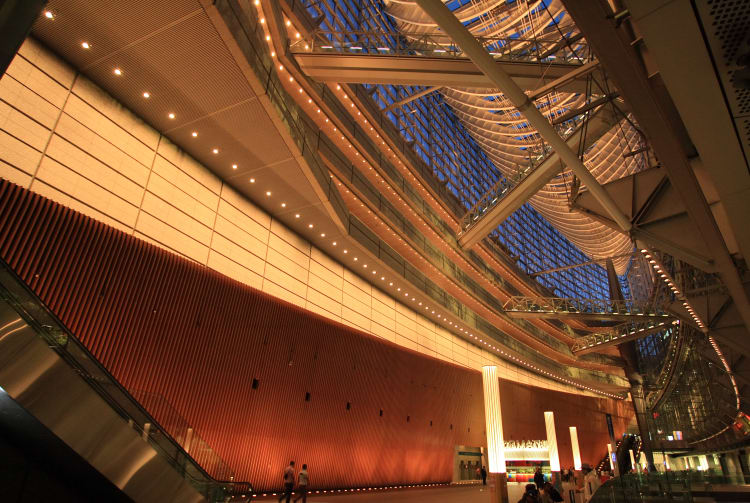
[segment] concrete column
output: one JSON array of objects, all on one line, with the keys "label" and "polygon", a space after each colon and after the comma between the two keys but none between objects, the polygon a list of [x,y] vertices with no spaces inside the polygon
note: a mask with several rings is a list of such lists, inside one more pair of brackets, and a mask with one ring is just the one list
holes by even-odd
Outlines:
[{"label": "concrete column", "polygon": [[487,442],[488,468],[489,473],[491,501],[495,503],[508,503],[507,478],[504,451],[504,442],[503,437],[499,382],[496,366],[484,366],[482,370]]}]

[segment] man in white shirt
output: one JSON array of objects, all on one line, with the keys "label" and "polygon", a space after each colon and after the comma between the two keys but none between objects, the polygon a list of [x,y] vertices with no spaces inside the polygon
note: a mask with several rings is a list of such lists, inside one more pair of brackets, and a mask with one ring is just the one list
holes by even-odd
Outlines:
[{"label": "man in white shirt", "polygon": [[280,502],[286,497],[286,503],[290,503],[292,493],[294,486],[295,476],[294,467],[295,463],[294,461],[290,461],[289,465],[285,468],[283,476],[284,484],[284,491],[278,501]]},{"label": "man in white shirt", "polygon": [[306,503],[306,499],[307,491],[309,480],[309,476],[307,470],[307,465],[303,463],[302,469],[298,475],[298,490],[300,491],[300,495],[296,498],[294,500],[295,503],[301,499],[303,503]]}]

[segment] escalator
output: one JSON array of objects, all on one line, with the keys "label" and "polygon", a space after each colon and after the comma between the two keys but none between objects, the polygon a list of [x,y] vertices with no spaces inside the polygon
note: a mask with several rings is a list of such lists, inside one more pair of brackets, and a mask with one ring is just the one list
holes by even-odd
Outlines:
[{"label": "escalator", "polygon": [[3,468],[3,477],[11,479],[15,485],[2,485],[14,491],[11,501],[45,501],[53,497],[58,501],[215,502],[251,496],[251,484],[234,482],[228,467],[220,472],[227,480],[219,480],[208,473],[204,466],[225,466],[215,452],[198,462],[188,454],[189,445],[176,439],[126,390],[118,383],[39,301],[4,263],[0,261],[0,447],[5,463],[13,466],[15,476]]}]

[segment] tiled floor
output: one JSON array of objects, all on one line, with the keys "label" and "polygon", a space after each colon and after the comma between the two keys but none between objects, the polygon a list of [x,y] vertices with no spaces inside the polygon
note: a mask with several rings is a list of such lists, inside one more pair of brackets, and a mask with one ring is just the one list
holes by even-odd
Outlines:
[{"label": "tiled floor", "polygon": [[[314,495],[308,497],[308,502],[313,503],[418,503],[426,502],[433,503],[490,503],[489,492],[486,487],[478,486],[462,486],[458,487],[448,487],[408,489],[370,493],[331,495]],[[512,484],[508,484],[510,503],[516,503],[520,498],[525,484]],[[277,501],[277,499],[264,499],[261,501]]]}]

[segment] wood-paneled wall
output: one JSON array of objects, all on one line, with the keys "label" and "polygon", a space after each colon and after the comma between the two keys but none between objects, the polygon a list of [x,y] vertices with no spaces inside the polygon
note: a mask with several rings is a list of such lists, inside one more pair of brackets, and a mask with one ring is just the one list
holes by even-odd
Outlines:
[{"label": "wood-paneled wall", "polygon": [[[126,388],[161,393],[234,470],[238,479],[251,481],[259,490],[280,487],[280,471],[290,458],[309,464],[313,486],[327,488],[450,481],[454,445],[483,445],[484,427],[481,376],[478,372],[411,351],[280,300],[3,180],[0,184],[0,255]],[[563,465],[572,465],[567,426],[578,425],[584,460],[595,464],[606,452],[605,411],[614,414],[616,433],[621,433],[632,414],[629,403],[546,390],[503,380],[501,386],[505,436],[509,439],[544,439],[543,410],[555,410]]]}]

